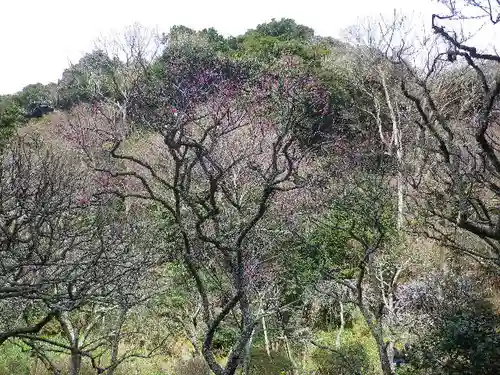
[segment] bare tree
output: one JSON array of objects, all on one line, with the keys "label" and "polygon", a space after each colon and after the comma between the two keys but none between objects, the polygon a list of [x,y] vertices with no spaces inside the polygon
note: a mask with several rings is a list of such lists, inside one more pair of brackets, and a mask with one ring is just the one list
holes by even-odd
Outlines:
[{"label": "bare tree", "polygon": [[[244,360],[243,352],[263,314],[254,302],[261,300],[262,296],[252,293],[258,282],[259,273],[256,268],[263,267],[266,253],[258,239],[263,230],[264,219],[280,195],[303,186],[305,176],[300,167],[307,155],[299,147],[296,131],[305,121],[303,102],[307,98],[317,107],[325,104],[323,93],[310,75],[302,73],[294,59],[284,59],[276,71],[263,73],[253,79],[236,73],[226,76],[223,67],[196,72],[194,77],[178,86],[174,94],[180,104],[172,110],[168,97],[162,96],[160,92],[144,91],[136,109],[140,114],[138,118],[154,131],[148,135],[150,141],[147,158],[127,150],[127,140],[116,136],[117,132],[107,132],[104,128],[123,125],[112,116],[89,118],[74,124],[75,128],[93,128],[102,141],[111,143],[108,155],[116,164],[103,164],[97,159],[90,160],[95,170],[113,179],[126,178],[131,182],[124,188],[113,188],[106,192],[123,198],[153,201],[163,208],[176,228],[180,250],[180,256],[194,281],[201,301],[203,319],[206,324],[202,352],[212,371],[219,375],[232,375]],[[240,332],[224,367],[216,361],[212,347],[214,336],[222,323],[237,309]],[[217,269],[227,298],[221,306],[212,305],[206,277],[210,274],[210,269]]]},{"label": "bare tree", "polygon": [[84,189],[80,189],[85,178],[76,178],[70,174],[66,174],[66,169],[62,160],[41,149],[33,151],[20,141],[12,146],[2,159],[1,178],[1,223],[2,281],[1,298],[3,302],[15,306],[14,301],[20,301],[18,307],[29,309],[33,303],[44,302],[48,308],[40,321],[34,325],[20,322],[19,329],[11,329],[17,326],[12,320],[8,324],[10,330],[1,333],[1,341],[22,333],[36,333],[62,310],[75,308],[91,290],[91,286],[85,283],[85,277],[89,269],[78,265],[78,261],[89,255],[86,251],[79,252],[84,246],[90,231],[90,227],[80,226],[79,222],[84,218],[84,203],[81,195]]},{"label": "bare tree", "polygon": [[[85,329],[77,330],[68,318],[73,311],[82,310],[90,304],[103,303],[110,300],[124,285],[131,286],[129,293],[134,293],[133,282],[162,260],[153,250],[156,244],[162,246],[161,238],[152,234],[153,226],[147,227],[140,220],[135,225],[127,225],[119,211],[113,210],[109,205],[110,201],[99,197],[92,198],[92,175],[72,163],[63,155],[56,155],[41,144],[29,144],[26,140],[18,139],[4,155],[2,160],[0,189],[1,271],[0,305],[3,313],[1,322],[0,343],[16,338],[29,342],[35,353],[41,353],[40,358],[48,358],[42,353],[44,346],[39,343],[56,344],[71,353],[71,374],[78,374],[82,356],[92,358],[88,351],[83,350],[82,343],[92,329],[95,320]],[[51,320],[59,322],[63,332],[70,343],[66,345],[38,335]],[[153,244],[147,242],[148,238],[156,238]],[[142,246],[153,251],[143,251]]]},{"label": "bare tree", "polygon": [[[482,52],[470,44],[465,36],[448,28],[443,22],[459,19],[468,23],[466,9],[493,14],[497,6],[492,2],[460,1],[445,1],[452,13],[432,16],[432,29],[438,39],[433,49],[429,51],[427,63],[422,66],[412,66],[402,57],[399,62],[406,68],[407,74],[402,80],[402,92],[413,104],[419,115],[418,127],[425,133],[424,142],[421,146],[426,156],[422,161],[419,178],[411,184],[418,196],[426,195],[420,200],[421,214],[429,220],[425,223],[432,229],[428,231],[431,236],[445,242],[448,246],[460,250],[477,258],[498,265],[499,254],[500,224],[496,204],[498,197],[498,178],[500,171],[500,163],[498,157],[498,136],[495,126],[498,122],[498,99],[500,92],[500,80],[497,73],[500,57],[495,53]],[[470,239],[464,243],[464,238],[469,235],[477,236],[475,243]],[[492,16],[492,21],[496,22],[496,16]]]},{"label": "bare tree", "polygon": [[[161,42],[159,34],[154,30],[145,27],[136,23],[123,31],[107,37],[102,37],[96,41],[96,50],[101,51],[106,57],[106,61],[104,65],[105,70],[103,75],[92,81],[93,85],[94,98],[98,101],[112,106],[122,114],[123,121],[127,121],[128,112],[128,108],[131,102],[133,92],[136,86],[149,78],[150,73],[150,65],[161,53]],[[103,85],[107,85],[113,91],[114,95],[109,95],[103,87]]]},{"label": "bare tree", "polygon": [[401,40],[412,36],[408,30],[409,21],[406,17],[395,12],[392,19],[368,19],[360,21],[358,25],[347,30],[347,38],[354,45],[351,51],[351,79],[360,93],[360,97],[356,97],[354,104],[358,110],[368,116],[368,120],[374,124],[385,158],[394,161],[397,199],[398,228],[402,229],[405,215],[405,149],[411,138],[409,131],[409,125],[411,117],[407,101],[398,89],[397,84],[399,76],[398,69],[392,62],[395,54],[405,52],[408,48]]},{"label": "bare tree", "polygon": [[389,375],[394,373],[393,358],[394,353],[393,346],[397,338],[395,330],[398,308],[396,298],[401,279],[413,261],[412,256],[405,253],[402,246],[402,239],[397,224],[397,214],[392,211],[392,197],[383,177],[378,176],[361,179],[357,176],[351,181],[345,181],[341,193],[336,197],[330,213],[318,222],[318,232],[328,239],[328,232],[334,239],[332,243],[325,243],[329,253],[325,260],[326,268],[323,282],[317,286],[317,290],[333,297],[338,301],[351,304],[359,309],[377,345],[381,368],[384,374]]},{"label": "bare tree", "polygon": [[[69,371],[71,375],[76,375],[80,373],[82,361],[88,358],[97,372],[112,375],[124,362],[140,358],[150,358],[163,348],[169,337],[168,333],[160,340],[155,341],[154,335],[150,335],[147,343],[144,339],[149,329],[148,321],[159,318],[152,315],[152,311],[144,311],[152,295],[144,295],[144,286],[133,285],[134,281],[128,280],[119,286],[117,292],[105,299],[94,300],[77,310],[70,312],[66,311],[57,316],[58,327],[57,334],[53,337],[49,334],[45,334],[43,338],[25,336],[21,337],[22,341],[30,347],[34,356],[40,359],[48,369],[56,373],[62,372],[50,359],[50,354],[67,355],[69,359]],[[149,273],[145,268],[140,275],[142,280]],[[156,293],[165,292],[160,289]],[[122,348],[126,343],[126,349]]]}]

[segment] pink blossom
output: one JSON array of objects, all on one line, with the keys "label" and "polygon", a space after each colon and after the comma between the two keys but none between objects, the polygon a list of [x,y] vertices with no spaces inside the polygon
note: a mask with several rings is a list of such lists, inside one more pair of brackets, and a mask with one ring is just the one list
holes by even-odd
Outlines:
[{"label": "pink blossom", "polygon": [[89,198],[87,197],[82,197],[78,200],[78,204],[81,205],[87,205],[89,202]]}]

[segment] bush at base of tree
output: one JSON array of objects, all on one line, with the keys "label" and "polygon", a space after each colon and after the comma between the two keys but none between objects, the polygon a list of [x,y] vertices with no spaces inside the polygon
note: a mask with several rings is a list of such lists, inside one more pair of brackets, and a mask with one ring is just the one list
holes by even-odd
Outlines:
[{"label": "bush at base of tree", "polygon": [[250,375],[271,375],[292,374],[293,366],[291,362],[288,358],[285,353],[281,352],[272,352],[269,357],[266,352],[263,348],[257,348],[253,350],[250,365]]},{"label": "bush at base of tree", "polygon": [[205,360],[201,357],[196,357],[180,362],[176,365],[173,371],[174,375],[210,375],[210,370]]},{"label": "bush at base of tree", "polygon": [[319,335],[318,341],[331,349],[317,348],[313,351],[312,356],[318,375],[353,375],[357,374],[370,375],[375,375],[379,374],[380,368],[376,345],[369,335],[367,326],[358,317],[353,323],[352,328],[346,330],[342,335],[341,344],[339,348],[335,348],[336,332],[334,331],[325,332]]},{"label": "bush at base of tree", "polygon": [[428,333],[414,349],[411,358],[411,363],[415,368],[423,370],[422,374],[431,375],[493,375],[500,374],[500,316],[493,310],[491,305],[483,301],[478,301],[468,306],[459,306],[443,313],[434,330]]}]

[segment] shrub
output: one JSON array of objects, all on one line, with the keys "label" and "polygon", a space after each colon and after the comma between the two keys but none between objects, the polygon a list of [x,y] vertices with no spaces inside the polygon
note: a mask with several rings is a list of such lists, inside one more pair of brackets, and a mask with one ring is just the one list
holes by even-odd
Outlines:
[{"label": "shrub", "polygon": [[438,375],[471,375],[475,374],[488,375],[500,374],[500,317],[489,304],[483,301],[477,301],[467,306],[457,306],[442,312],[434,327],[420,342],[416,344],[411,354],[410,361],[416,368],[424,370],[423,374]]},{"label": "shrub", "polygon": [[195,357],[190,359],[179,362],[174,368],[174,375],[210,375],[210,370],[206,362],[203,357]]},{"label": "shrub", "polygon": [[272,352],[270,357],[263,348],[255,348],[252,352],[251,360],[250,365],[250,375],[280,375],[291,374],[293,370],[293,366],[291,362],[288,358],[285,353],[279,352]]},{"label": "shrub", "polygon": [[335,349],[336,331],[324,332],[319,335],[317,341],[331,348],[331,351],[319,348],[315,349],[312,354],[312,359],[317,370],[317,375],[351,375],[355,374],[372,375],[378,375],[380,372],[380,364],[376,344],[368,332],[368,327],[358,319],[353,324],[352,328],[345,330],[342,336],[342,342],[340,348]]}]

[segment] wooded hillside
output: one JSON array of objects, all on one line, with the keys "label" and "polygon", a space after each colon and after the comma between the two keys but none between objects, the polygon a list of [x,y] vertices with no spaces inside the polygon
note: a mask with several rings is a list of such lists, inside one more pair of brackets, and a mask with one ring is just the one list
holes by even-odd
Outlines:
[{"label": "wooded hillside", "polygon": [[20,92],[0,98],[0,374],[85,374],[346,375],[445,375],[500,374],[500,55],[471,45],[459,27],[478,17],[493,25],[500,22],[500,2],[443,0],[450,13],[429,16],[430,34],[416,38],[406,17],[396,14],[392,20],[366,20],[350,29],[346,41],[316,35],[313,29],[286,18],[262,24],[237,37],[223,37],[214,28],[197,31],[178,25],[162,36],[135,24],[118,37],[97,41],[96,48],[66,70],[58,83],[29,85]]}]

